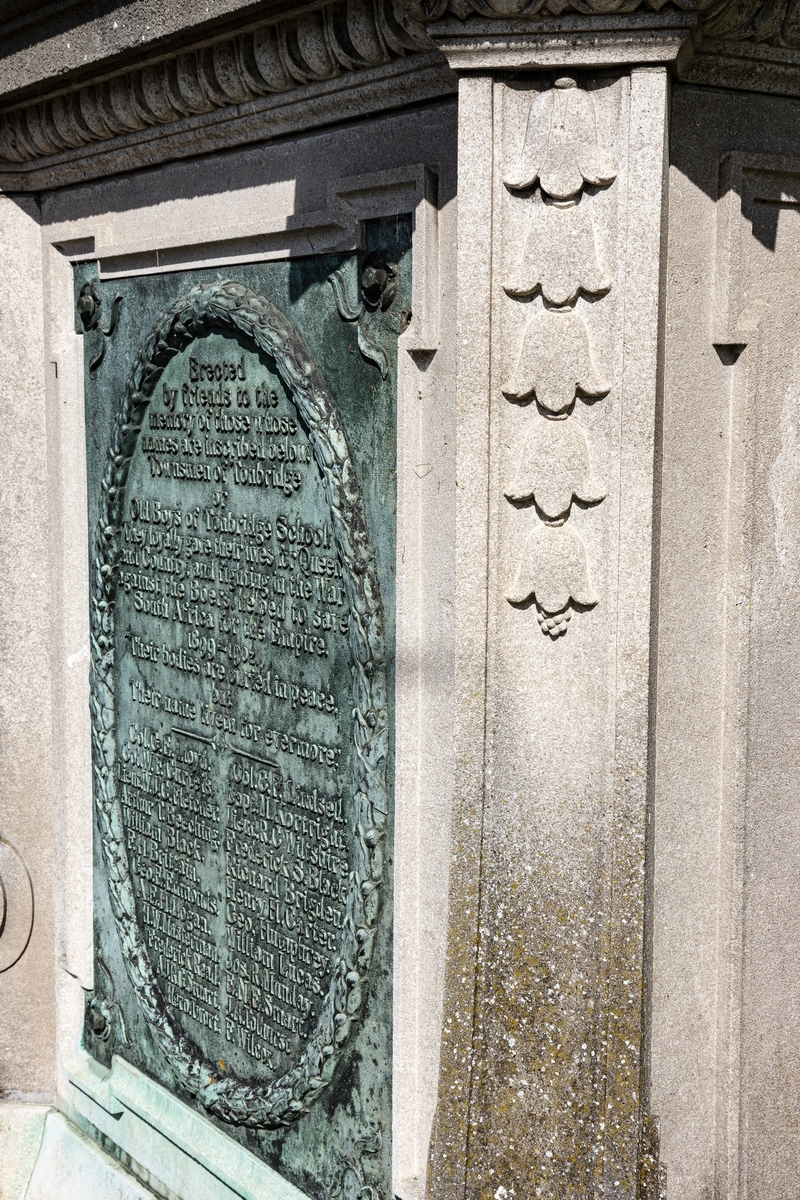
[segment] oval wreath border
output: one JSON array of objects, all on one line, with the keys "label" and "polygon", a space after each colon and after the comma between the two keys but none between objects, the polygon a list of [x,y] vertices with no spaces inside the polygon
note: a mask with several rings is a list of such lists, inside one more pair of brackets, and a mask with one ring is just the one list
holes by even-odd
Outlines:
[{"label": "oval wreath border", "polygon": [[[128,973],[150,1029],[177,1078],[211,1112],[226,1122],[256,1128],[275,1128],[295,1122],[328,1085],[364,1001],[379,913],[384,861],[382,845],[388,813],[388,723],[383,615],[376,564],[370,545],[361,492],[337,410],[299,330],[265,298],[230,280],[218,284],[196,286],[165,311],[141,347],[129,378],[101,486],[103,495],[92,571],[90,700],[97,813],[110,897]],[[249,1083],[206,1059],[171,1012],[157,982],[137,915],[114,767],[116,756],[116,718],[113,682],[116,579],[129,464],[155,387],[168,362],[197,338],[217,329],[240,332],[273,359],[305,425],[322,478],[350,607],[349,641],[353,664],[353,784],[356,816],[356,836],[339,950],[317,1024],[297,1063],[270,1084]]]}]

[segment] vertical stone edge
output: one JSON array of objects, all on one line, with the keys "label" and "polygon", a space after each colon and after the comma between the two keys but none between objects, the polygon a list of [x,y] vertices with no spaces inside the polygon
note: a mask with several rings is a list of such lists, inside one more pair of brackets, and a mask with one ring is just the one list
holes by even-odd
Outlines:
[{"label": "vertical stone edge", "polygon": [[[91,756],[89,730],[89,656],[86,449],[86,437],[83,392],[83,339],[75,334],[74,264],[49,231],[44,214],[41,238],[47,391],[51,568],[50,586],[54,613],[50,634],[53,664],[54,823],[56,841],[63,848],[56,878],[60,901],[56,906],[58,959],[63,969],[57,973],[56,996],[57,1042],[56,1093],[62,1106],[69,1110],[73,1091],[69,1073],[74,1050],[81,1043],[87,991],[93,986],[94,953],[92,845],[93,827]],[[77,714],[77,725],[65,720],[67,714]],[[85,737],[75,734],[80,726]]]},{"label": "vertical stone edge", "polygon": [[652,596],[656,424],[659,391],[664,225],[666,219],[667,153],[669,79],[665,67],[632,69],[629,78],[626,190],[619,260],[624,299],[620,469],[615,758],[613,777],[615,834],[612,891],[608,1075],[608,1094],[623,1106],[619,1121],[609,1121],[608,1166],[619,1176],[638,1163],[637,1178],[625,1178],[620,1190],[645,1200],[659,1200],[665,1189],[664,1171],[659,1162],[657,1119],[648,1112],[648,979],[648,823],[651,798],[650,723]]},{"label": "vertical stone edge", "polygon": [[[43,311],[40,206],[33,198],[0,193],[0,303],[3,313],[0,346],[0,412],[3,434],[3,455],[0,461],[0,550],[3,564],[0,603],[0,836],[10,842],[28,874],[33,895],[32,923],[27,947],[14,964],[2,960],[9,943],[0,942],[0,1092],[5,1102],[50,1103],[55,1091],[57,946],[58,922],[53,903],[57,867],[52,815],[53,773],[51,628],[54,610],[50,587],[49,497],[50,473]],[[8,897],[10,929],[11,906],[22,902],[22,894]]]},{"label": "vertical stone edge", "polygon": [[458,174],[456,532],[455,779],[444,1018],[437,1107],[429,1155],[428,1194],[436,1200],[457,1200],[465,1195],[472,1077],[485,765],[487,604],[489,496],[489,433],[493,160],[493,79],[488,73],[459,79]]}]

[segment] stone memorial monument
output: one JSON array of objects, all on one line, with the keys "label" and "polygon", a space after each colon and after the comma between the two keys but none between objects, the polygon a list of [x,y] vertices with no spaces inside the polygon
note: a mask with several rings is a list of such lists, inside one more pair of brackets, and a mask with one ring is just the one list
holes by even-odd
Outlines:
[{"label": "stone memorial monument", "polygon": [[0,1],[0,498],[0,1198],[8,1200],[785,1200],[800,1171],[800,823],[798,817],[800,638],[800,26],[795,0],[214,0],[200,9],[145,0]]}]

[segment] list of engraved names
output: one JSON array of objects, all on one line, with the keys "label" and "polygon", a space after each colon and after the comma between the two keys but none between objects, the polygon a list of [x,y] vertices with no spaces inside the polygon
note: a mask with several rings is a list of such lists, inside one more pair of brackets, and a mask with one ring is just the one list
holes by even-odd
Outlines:
[{"label": "list of engraved names", "polygon": [[352,802],[348,790],[352,709],[346,590],[319,469],[291,398],[265,361],[230,337],[214,333],[172,359],[150,403],[128,476],[117,591],[118,782],[137,903],[151,959],[168,1003],[220,1068],[269,1077],[286,1068],[313,1024],[327,988],[343,921],[350,868]]}]

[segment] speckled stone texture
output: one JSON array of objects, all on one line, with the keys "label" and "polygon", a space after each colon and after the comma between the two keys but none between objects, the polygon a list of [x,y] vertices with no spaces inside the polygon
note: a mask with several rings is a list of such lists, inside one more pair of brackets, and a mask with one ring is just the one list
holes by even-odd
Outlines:
[{"label": "speckled stone texture", "polygon": [[0,196],[0,297],[3,331],[0,341],[0,408],[3,418],[5,452],[0,463],[0,553],[2,557],[0,647],[0,755],[0,836],[12,845],[30,878],[37,915],[26,951],[15,965],[11,964],[25,944],[18,922],[29,907],[29,895],[19,871],[2,868],[7,933],[0,947],[0,1095],[10,1100],[49,1101],[54,1091],[56,938],[59,920],[52,901],[54,881],[54,823],[50,800],[54,780],[51,735],[51,658],[48,632],[53,616],[51,584],[51,529],[44,518],[52,483],[47,467],[46,367],[43,341],[41,248],[38,205],[31,199]]},{"label": "speckled stone texture", "polygon": [[[655,1195],[655,1141],[643,1091],[648,684],[654,428],[656,415],[659,257],[665,172],[666,72],[656,68],[582,77],[575,100],[535,101],[553,105],[561,139],[531,150],[537,168],[508,187],[503,182],[518,159],[532,99],[553,86],[551,77],[528,84],[466,78],[461,82],[459,329],[458,722],[454,868],[444,1055],[437,1129],[431,1163],[433,1196],[495,1198]],[[507,494],[527,432],[539,421],[556,431],[558,416],[536,400],[520,405],[503,386],[540,298],[526,304],[505,293],[502,286],[526,236],[531,192],[511,193],[538,175],[541,190],[577,196],[593,224],[598,256],[614,282],[605,296],[574,301],[574,316],[586,327],[596,366],[609,382],[604,399],[576,394],[570,339],[550,340],[548,372],[572,379],[569,420],[584,430],[605,499],[592,505],[573,502],[567,518],[509,501]],[[530,531],[553,540],[531,566],[527,607],[510,588]],[[578,591],[557,548],[568,535],[594,587],[595,604]],[[555,609],[567,632],[546,623]]]},{"label": "speckled stone texture", "polygon": [[797,862],[800,849],[798,817],[798,552],[798,304],[798,100],[678,86],[673,93],[669,247],[667,265],[663,472],[659,594],[653,955],[653,1104],[661,1119],[662,1151],[669,1166],[670,1195],[693,1200],[719,1195],[775,1200],[795,1194],[800,1157],[797,1133],[800,1104]]}]

